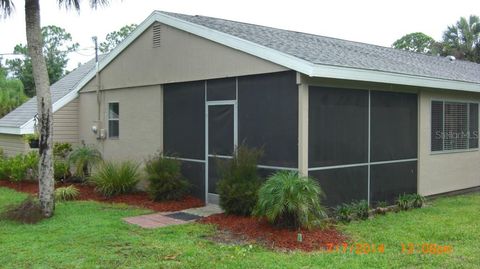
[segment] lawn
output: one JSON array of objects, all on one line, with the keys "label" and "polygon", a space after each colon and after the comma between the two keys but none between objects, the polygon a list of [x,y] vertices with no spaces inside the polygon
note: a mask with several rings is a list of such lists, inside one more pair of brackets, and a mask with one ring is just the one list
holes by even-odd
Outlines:
[{"label": "lawn", "polygon": [[[214,227],[198,224],[192,224],[148,230],[125,224],[121,218],[150,212],[145,210],[94,202],[78,202],[58,203],[55,216],[36,225],[21,225],[0,220],[0,268],[7,268],[315,268],[319,267],[330,268],[477,268],[480,264],[480,193],[461,196],[438,199],[425,208],[407,212],[393,213],[367,221],[348,224],[339,227],[352,238],[352,243],[384,244],[386,252],[365,254],[345,253],[328,253],[324,252],[308,253],[288,253],[276,252],[256,246],[242,246],[220,245],[209,241],[204,238],[214,233]],[[9,203],[21,201],[26,195],[0,187],[0,209]],[[451,254],[421,254],[421,247],[423,243],[452,246],[453,250]],[[413,243],[419,245],[415,254],[402,253],[402,244]]]}]

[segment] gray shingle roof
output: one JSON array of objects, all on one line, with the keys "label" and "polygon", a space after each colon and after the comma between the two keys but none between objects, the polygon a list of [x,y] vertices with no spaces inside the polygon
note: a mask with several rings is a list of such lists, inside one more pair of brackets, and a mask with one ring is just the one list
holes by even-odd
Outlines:
[{"label": "gray shingle roof", "polygon": [[417,53],[408,52],[391,48],[356,42],[316,35],[273,28],[203,16],[194,16],[160,11],[164,14],[218,31],[262,45],[307,61],[316,64],[380,71],[433,78],[480,83],[480,64],[457,60],[451,61],[441,56],[429,56]]},{"label": "gray shingle roof", "polygon": [[[96,60],[92,59],[74,70],[52,85],[51,85],[50,89],[52,94],[52,103],[56,102],[67,94],[74,89],[78,84],[95,66],[95,61]],[[0,119],[0,127],[20,127],[27,122],[33,118],[37,113],[37,101],[35,96],[23,104]]]}]

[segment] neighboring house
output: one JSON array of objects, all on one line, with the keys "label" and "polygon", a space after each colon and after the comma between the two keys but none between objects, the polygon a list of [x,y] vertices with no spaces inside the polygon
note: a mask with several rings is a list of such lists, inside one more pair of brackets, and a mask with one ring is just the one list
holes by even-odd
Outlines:
[{"label": "neighboring house", "polygon": [[210,202],[216,202],[217,159],[230,159],[236,145],[242,143],[252,147],[263,148],[264,153],[258,169],[264,176],[279,170],[294,170],[317,179],[327,196],[326,205],[363,199],[373,203],[380,201],[392,201],[401,193],[417,192],[423,195],[431,195],[480,186],[480,153],[478,149],[478,137],[480,89],[480,68],[479,64],[407,52],[383,47],[220,19],[155,11],[122,43],[99,62],[99,74],[90,71],[72,92],[78,93],[79,143],[96,145],[107,159],[125,159],[142,160],[158,151],[181,159],[183,173],[193,184],[193,194]]},{"label": "neighboring house", "polygon": [[[79,133],[78,90],[74,91],[76,86],[84,79],[89,72],[94,72],[95,62],[92,60],[77,68],[52,85],[51,86],[52,100],[54,115],[54,136],[53,138],[55,142],[66,142],[74,144],[78,144],[79,140]],[[23,135],[34,133],[35,117],[37,114],[37,99],[34,97],[29,100],[2,118],[0,120],[0,148],[2,148],[7,156],[11,156],[28,151],[30,146],[23,140]]]}]

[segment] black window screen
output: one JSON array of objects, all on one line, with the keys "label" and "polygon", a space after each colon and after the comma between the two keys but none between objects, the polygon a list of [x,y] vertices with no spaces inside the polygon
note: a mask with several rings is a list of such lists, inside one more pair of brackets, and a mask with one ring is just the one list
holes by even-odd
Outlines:
[{"label": "black window screen", "polygon": [[170,84],[164,86],[164,150],[165,154],[172,155],[183,158],[198,159],[205,160],[205,83],[201,81],[194,82]]},{"label": "black window screen", "polygon": [[479,144],[479,139],[478,135],[479,131],[479,113],[478,104],[471,103],[470,106],[470,113],[469,120],[470,118],[469,129],[470,127],[469,134],[469,148],[478,148]]},{"label": "black window screen", "polygon": [[438,101],[434,101],[432,102],[431,111],[431,150],[434,151],[442,151],[443,149],[443,102]]},{"label": "black window screen", "polygon": [[238,129],[239,143],[244,143],[248,146],[258,148],[263,148],[264,152],[260,164],[274,166],[289,167],[296,168],[298,165],[298,89],[295,72],[281,72],[261,75],[238,77]]},{"label": "black window screen", "polygon": [[335,206],[342,203],[348,203],[353,201],[368,200],[368,166],[358,166],[360,167],[355,167],[314,171],[309,172],[309,175],[315,178],[318,182],[326,195],[324,202],[325,205],[330,206]]},{"label": "black window screen", "polygon": [[207,80],[207,101],[224,100],[236,100],[236,78],[227,78],[223,79]]},{"label": "black window screen", "polygon": [[373,203],[385,201],[389,203],[394,203],[395,199],[401,194],[417,193],[417,161],[412,161],[410,162],[404,162],[387,164],[371,165],[371,171],[370,188],[371,202]]},{"label": "black window screen", "polygon": [[208,116],[209,122],[208,121],[209,150],[208,155],[221,155],[232,156],[234,149],[234,105],[216,105],[214,106],[209,106]]},{"label": "black window screen", "polygon": [[417,158],[417,94],[389,92],[371,91],[371,162]]},{"label": "black window screen", "polygon": [[358,163],[364,163],[368,161],[368,91],[334,88],[309,87],[309,167],[319,167]]}]

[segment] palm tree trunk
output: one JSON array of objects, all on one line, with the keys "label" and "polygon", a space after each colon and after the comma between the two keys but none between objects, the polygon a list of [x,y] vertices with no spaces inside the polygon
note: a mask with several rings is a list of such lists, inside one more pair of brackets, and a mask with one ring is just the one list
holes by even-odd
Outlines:
[{"label": "palm tree trunk", "polygon": [[52,136],[53,130],[52,117],[52,105],[49,81],[46,64],[42,49],[43,47],[43,40],[41,32],[40,17],[40,7],[39,0],[25,0],[26,29],[27,41],[29,52],[32,62],[32,66],[37,98],[37,105],[39,124],[38,122],[40,139],[39,148],[40,159],[39,166],[39,198],[43,214],[47,217],[51,217],[54,212],[54,190],[53,167]]}]

